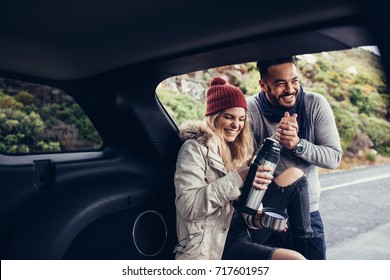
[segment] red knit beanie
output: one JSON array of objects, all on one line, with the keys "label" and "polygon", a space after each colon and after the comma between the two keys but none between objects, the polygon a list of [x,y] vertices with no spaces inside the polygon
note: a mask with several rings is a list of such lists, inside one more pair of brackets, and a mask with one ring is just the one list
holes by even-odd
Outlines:
[{"label": "red knit beanie", "polygon": [[237,107],[243,107],[247,112],[247,105],[246,100],[244,95],[240,89],[234,86],[226,84],[225,80],[219,77],[216,77],[211,80],[209,89],[207,92],[207,107],[205,115],[209,115],[228,108]]}]

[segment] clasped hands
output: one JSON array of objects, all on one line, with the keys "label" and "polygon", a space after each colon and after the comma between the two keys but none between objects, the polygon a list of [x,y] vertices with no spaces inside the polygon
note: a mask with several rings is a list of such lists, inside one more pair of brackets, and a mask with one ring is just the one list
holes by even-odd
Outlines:
[{"label": "clasped hands", "polygon": [[298,133],[299,129],[297,121],[297,114],[290,115],[287,111],[284,115],[281,120],[277,126],[276,132],[275,134],[275,138],[277,141],[288,149],[292,149],[298,144],[300,139],[299,140]]}]

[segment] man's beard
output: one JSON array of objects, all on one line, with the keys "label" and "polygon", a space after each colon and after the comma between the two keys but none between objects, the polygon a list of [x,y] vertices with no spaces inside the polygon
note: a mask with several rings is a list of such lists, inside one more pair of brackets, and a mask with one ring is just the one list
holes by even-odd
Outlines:
[{"label": "man's beard", "polygon": [[[270,92],[266,92],[266,96],[267,96],[269,101],[273,104],[273,106],[280,108],[290,108],[294,106],[296,102],[296,99],[298,92],[295,92],[291,94],[282,93],[279,97],[275,97],[272,93],[272,91],[268,91]],[[282,98],[287,96],[291,96],[292,94],[295,98],[295,102],[292,105],[288,106],[282,105],[281,102],[283,100]]]}]

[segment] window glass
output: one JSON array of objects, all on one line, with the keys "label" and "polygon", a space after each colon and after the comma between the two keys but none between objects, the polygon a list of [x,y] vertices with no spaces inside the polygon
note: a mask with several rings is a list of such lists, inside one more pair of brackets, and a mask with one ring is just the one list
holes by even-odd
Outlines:
[{"label": "window glass", "polygon": [[[306,91],[312,91],[322,94],[328,101],[332,107],[340,135],[342,147],[344,152],[343,164],[353,164],[357,161],[366,162],[388,160],[390,155],[390,131],[389,96],[385,78],[377,48],[373,47],[357,48],[346,50],[302,55],[298,56],[298,72],[300,83]],[[247,97],[258,93],[260,89],[258,82],[259,74],[256,68],[256,62],[247,63],[214,68],[170,78],[160,83],[156,91],[159,99],[177,126],[189,119],[204,119],[206,93],[211,79],[216,76],[224,78],[227,82],[240,88]]]},{"label": "window glass", "polygon": [[49,86],[15,80],[0,78],[0,152],[6,154],[27,154],[72,151],[95,150],[101,148],[102,141],[94,127],[88,118],[77,103],[67,94],[62,90]]}]

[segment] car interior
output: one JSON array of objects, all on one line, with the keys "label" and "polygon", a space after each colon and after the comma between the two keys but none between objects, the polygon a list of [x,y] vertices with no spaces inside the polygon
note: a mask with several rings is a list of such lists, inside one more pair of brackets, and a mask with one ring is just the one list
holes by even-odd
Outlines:
[{"label": "car interior", "polygon": [[387,39],[388,17],[378,1],[293,1],[282,3],[267,1],[243,1],[237,2],[192,0],[188,1],[128,1],[122,0],[100,1],[7,1],[2,2],[3,13],[0,19],[0,77],[53,86],[65,91],[72,96],[92,122],[103,142],[102,147],[96,150],[29,154],[0,154],[0,258],[13,260],[104,259],[174,259],[173,249],[177,242],[176,235],[175,191],[173,180],[177,154],[181,145],[177,127],[156,97],[156,88],[160,82],[170,77],[213,67],[255,61],[259,59],[345,49],[367,45],[378,45],[385,70],[390,69],[390,48]]}]

